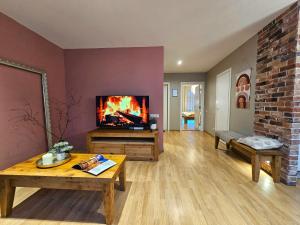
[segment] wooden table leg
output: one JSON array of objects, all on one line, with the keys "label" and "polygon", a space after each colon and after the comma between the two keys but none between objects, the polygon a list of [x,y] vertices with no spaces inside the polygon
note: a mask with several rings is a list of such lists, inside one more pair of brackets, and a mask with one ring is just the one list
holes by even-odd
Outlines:
[{"label": "wooden table leg", "polygon": [[226,150],[230,150],[231,148],[231,147],[230,143],[226,143]]},{"label": "wooden table leg", "polygon": [[218,149],[219,142],[220,138],[217,136],[215,136],[215,149]]},{"label": "wooden table leg", "polygon": [[153,150],[154,152],[154,161],[158,161],[159,159],[159,143],[158,145],[159,138],[158,133],[156,133],[154,139],[154,146]]},{"label": "wooden table leg", "polygon": [[261,165],[260,164],[260,159],[259,155],[255,154],[254,153],[251,157],[252,169],[252,180],[256,182],[260,181],[259,180],[260,170]]},{"label": "wooden table leg", "polygon": [[272,160],[271,164],[272,170],[272,175],[274,183],[278,183],[280,182],[280,178],[281,164],[281,156],[272,156]]},{"label": "wooden table leg", "polygon": [[125,191],[126,187],[126,167],[125,163],[127,162],[124,162],[120,172],[119,175],[120,190],[123,191]]},{"label": "wooden table leg", "polygon": [[9,180],[2,180],[0,185],[0,189],[1,213],[1,217],[4,218],[10,215],[12,211],[13,204],[15,193],[15,187],[11,186],[11,184]]},{"label": "wooden table leg", "polygon": [[113,182],[104,185],[104,208],[105,212],[106,222],[107,225],[111,225],[113,223],[114,217],[114,184]]}]

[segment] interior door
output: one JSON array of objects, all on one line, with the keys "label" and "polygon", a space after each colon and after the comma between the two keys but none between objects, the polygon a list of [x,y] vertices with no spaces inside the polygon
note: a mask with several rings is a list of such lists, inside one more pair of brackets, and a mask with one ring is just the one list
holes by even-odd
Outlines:
[{"label": "interior door", "polygon": [[163,94],[164,92],[163,103],[163,128],[164,130],[168,130],[168,105],[169,93],[168,89],[169,89],[167,84],[164,84],[164,89]]},{"label": "interior door", "polygon": [[200,85],[194,85],[194,93],[195,93],[194,97],[195,99],[194,104],[195,120],[195,130],[198,130],[199,129],[201,120],[200,119]]},{"label": "interior door", "polygon": [[230,108],[230,99],[231,79],[231,72],[232,71],[228,70],[218,75],[216,81],[216,101],[215,122],[215,130],[229,130],[229,126]]}]

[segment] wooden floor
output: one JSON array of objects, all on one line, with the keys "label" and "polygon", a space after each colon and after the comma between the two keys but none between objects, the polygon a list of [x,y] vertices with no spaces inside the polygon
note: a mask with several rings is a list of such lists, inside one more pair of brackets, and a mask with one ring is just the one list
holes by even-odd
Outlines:
[{"label": "wooden floor", "polygon": [[[199,132],[184,131],[184,132],[171,132],[165,133],[164,153],[160,155],[160,162],[127,162],[127,171],[128,187],[126,192],[116,191],[116,215],[115,224],[126,225],[197,225],[205,224],[213,225],[241,225],[246,224],[253,225],[257,224],[266,225],[293,225],[300,224],[300,187],[289,187],[282,184],[274,184],[271,178],[262,171],[259,183],[251,182],[251,167],[240,158],[214,149],[213,138],[206,134]],[[73,224],[104,224],[101,195],[95,192],[50,190],[41,190],[26,188],[19,188],[16,193],[15,206],[12,216],[6,219],[0,219],[0,224],[19,225],[47,225],[58,224],[62,225]]]}]

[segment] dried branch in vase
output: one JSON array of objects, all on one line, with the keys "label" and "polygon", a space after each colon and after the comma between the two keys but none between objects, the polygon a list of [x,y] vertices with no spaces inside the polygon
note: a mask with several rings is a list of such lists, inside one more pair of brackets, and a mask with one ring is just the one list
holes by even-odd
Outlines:
[{"label": "dried branch in vase", "polygon": [[18,124],[23,123],[30,123],[31,125],[40,127],[44,129],[47,133],[51,133],[53,137],[57,139],[58,137],[55,133],[47,129],[47,128],[42,122],[37,119],[38,117],[39,112],[33,112],[32,106],[31,105],[29,101],[25,100],[25,102],[22,108],[17,108],[11,109],[11,112],[14,112],[15,116],[10,119],[10,121],[12,121]]},{"label": "dried branch in vase", "polygon": [[78,119],[79,115],[73,115],[73,117],[71,113],[73,110],[74,112],[76,107],[79,107],[81,101],[81,97],[77,98],[73,95],[69,95],[67,101],[68,102],[64,102],[56,99],[50,99],[50,105],[52,108],[54,112],[54,116],[56,116],[57,120],[57,124],[55,128],[56,128],[58,136],[58,141],[64,140],[65,138],[66,133],[69,127],[74,120]]},{"label": "dried branch in vase", "polygon": [[40,112],[33,112],[32,107],[29,101],[25,101],[24,107],[20,108],[15,108],[10,110],[17,115],[10,120],[19,123],[31,123],[31,125],[37,126],[42,128],[48,133],[52,134],[56,141],[60,141],[65,139],[66,133],[72,122],[77,119],[79,115],[75,115],[75,116],[71,113],[75,108],[79,106],[81,101],[81,97],[77,98],[73,95],[69,95],[66,102],[55,99],[51,99],[49,100],[52,111],[52,118],[57,118],[52,125],[52,130],[48,130],[42,121],[40,121],[37,119]]}]

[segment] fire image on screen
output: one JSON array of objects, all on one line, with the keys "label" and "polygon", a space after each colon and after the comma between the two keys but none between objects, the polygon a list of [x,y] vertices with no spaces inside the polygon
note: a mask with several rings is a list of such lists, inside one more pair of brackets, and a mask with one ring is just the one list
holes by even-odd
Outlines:
[{"label": "fire image on screen", "polygon": [[142,127],[146,128],[148,126],[149,118],[149,97],[147,96],[96,96],[97,118],[97,126],[101,128],[101,127],[106,128],[121,128]]}]

